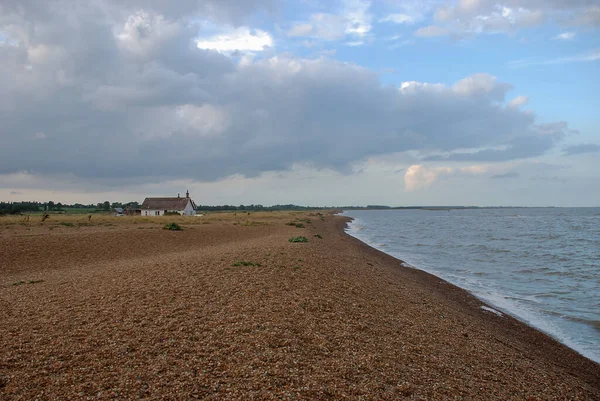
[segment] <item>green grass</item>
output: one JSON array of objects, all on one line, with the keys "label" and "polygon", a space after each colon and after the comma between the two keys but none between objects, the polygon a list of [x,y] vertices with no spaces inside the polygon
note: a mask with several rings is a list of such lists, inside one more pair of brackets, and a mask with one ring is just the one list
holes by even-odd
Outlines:
[{"label": "green grass", "polygon": [[98,211],[95,207],[93,208],[75,208],[63,207],[62,210],[67,213],[70,214],[89,214],[94,213]]},{"label": "green grass", "polygon": [[253,266],[260,267],[261,265],[261,264],[257,262],[245,261],[237,261],[232,264],[233,267],[246,266]]},{"label": "green grass", "polygon": [[172,222],[173,223],[169,223],[163,226],[163,229],[167,230],[178,231],[184,230],[183,229],[179,224]]},{"label": "green grass", "polygon": [[63,226],[69,227],[73,227],[75,225],[71,222],[60,222],[59,224]]},{"label": "green grass", "polygon": [[323,237],[319,234],[314,234],[314,237],[321,239],[323,239]]},{"label": "green grass", "polygon": [[304,243],[308,242],[308,239],[306,237],[302,236],[297,236],[289,239],[288,241],[294,243]]}]

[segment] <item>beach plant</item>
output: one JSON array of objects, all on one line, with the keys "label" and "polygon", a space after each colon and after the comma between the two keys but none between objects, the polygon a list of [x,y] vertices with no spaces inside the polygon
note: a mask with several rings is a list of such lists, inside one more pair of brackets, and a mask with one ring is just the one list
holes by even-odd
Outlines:
[{"label": "beach plant", "polygon": [[73,227],[74,225],[73,223],[69,222],[60,222],[59,224],[66,227]]},{"label": "beach plant", "polygon": [[324,238],[319,234],[314,234],[314,237],[321,239]]},{"label": "beach plant", "polygon": [[169,223],[163,226],[163,229],[167,230],[178,231],[184,230],[183,229],[179,224],[172,222],[173,223]]},{"label": "beach plant", "polygon": [[297,236],[289,239],[288,241],[294,243],[304,243],[308,242],[308,239],[306,237],[302,236]]},{"label": "beach plant", "polygon": [[305,226],[299,222],[295,221],[291,221],[291,222],[286,223],[286,225],[298,227],[296,228],[305,228]]},{"label": "beach plant", "polygon": [[261,265],[261,264],[257,262],[245,261],[237,261],[232,264],[233,267],[246,266],[253,266],[260,267]]},{"label": "beach plant", "polygon": [[45,280],[41,280],[41,279],[39,280],[28,280],[27,282],[23,280],[16,282],[11,285],[16,286],[27,284],[34,284],[41,283]]}]

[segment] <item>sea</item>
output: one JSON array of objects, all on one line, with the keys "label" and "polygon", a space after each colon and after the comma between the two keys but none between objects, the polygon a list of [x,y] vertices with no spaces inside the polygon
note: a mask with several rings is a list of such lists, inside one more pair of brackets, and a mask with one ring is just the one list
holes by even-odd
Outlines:
[{"label": "sea", "polygon": [[501,313],[506,313],[544,332],[588,358],[600,363],[600,208],[488,208],[466,209],[442,210],[430,209],[346,210],[341,214],[354,218],[346,232],[371,246],[406,262],[408,266],[429,272],[468,291]]}]

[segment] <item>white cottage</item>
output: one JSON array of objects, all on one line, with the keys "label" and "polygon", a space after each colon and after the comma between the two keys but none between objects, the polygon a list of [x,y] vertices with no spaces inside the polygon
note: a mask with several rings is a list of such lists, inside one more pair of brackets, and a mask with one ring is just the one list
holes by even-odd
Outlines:
[{"label": "white cottage", "polygon": [[185,199],[179,196],[170,198],[146,198],[141,207],[141,216],[161,216],[168,212],[174,212],[183,215],[195,215],[196,206],[193,200],[190,198],[189,191],[187,191]]}]

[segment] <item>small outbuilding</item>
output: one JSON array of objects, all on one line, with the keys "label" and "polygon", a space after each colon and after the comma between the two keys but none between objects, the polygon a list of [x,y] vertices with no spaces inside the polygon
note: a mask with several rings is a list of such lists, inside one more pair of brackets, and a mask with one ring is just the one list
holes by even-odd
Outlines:
[{"label": "small outbuilding", "polygon": [[181,215],[195,215],[196,204],[194,202],[190,197],[189,192],[187,190],[185,199],[179,196],[175,197],[153,198],[146,198],[141,207],[141,216],[161,216],[167,213],[177,213]]},{"label": "small outbuilding", "polygon": [[124,209],[119,207],[115,207],[117,208],[113,208],[111,214],[114,216],[124,216]]}]

